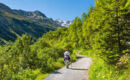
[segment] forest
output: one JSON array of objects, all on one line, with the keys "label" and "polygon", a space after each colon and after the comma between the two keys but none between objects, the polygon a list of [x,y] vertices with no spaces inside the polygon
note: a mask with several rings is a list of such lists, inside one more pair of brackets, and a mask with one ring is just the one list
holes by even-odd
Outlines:
[{"label": "forest", "polygon": [[92,57],[93,61],[93,63],[90,68],[89,71],[89,80],[127,80],[130,76],[130,0],[95,0],[95,6],[93,7],[91,6],[88,13],[83,13],[81,17],[82,18],[76,17],[73,22],[68,28],[64,27],[60,28],[55,31],[50,31],[45,34],[40,38],[37,41],[33,40],[31,36],[27,34],[23,34],[22,36],[17,38],[16,42],[11,42],[0,46],[0,79],[3,80],[41,80],[53,71],[60,68],[64,66],[64,62],[63,55],[65,48],[68,48],[71,53],[71,58],[73,62],[77,60],[75,54],[79,54],[84,55],[90,57]]}]

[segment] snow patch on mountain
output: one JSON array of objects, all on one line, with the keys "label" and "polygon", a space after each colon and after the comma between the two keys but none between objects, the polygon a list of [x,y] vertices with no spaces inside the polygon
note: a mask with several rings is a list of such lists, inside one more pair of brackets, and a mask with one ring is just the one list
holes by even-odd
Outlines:
[{"label": "snow patch on mountain", "polygon": [[71,23],[72,25],[72,21],[65,21],[60,19],[56,19],[55,22],[60,25],[64,27],[68,27]]}]

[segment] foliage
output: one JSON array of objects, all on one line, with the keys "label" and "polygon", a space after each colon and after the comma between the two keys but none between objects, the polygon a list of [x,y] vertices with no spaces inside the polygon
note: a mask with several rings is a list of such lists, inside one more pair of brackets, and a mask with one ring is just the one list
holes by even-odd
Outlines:
[{"label": "foliage", "polygon": [[119,60],[117,64],[116,64],[118,68],[127,68],[129,63],[129,57],[127,53],[126,55],[122,56]]},{"label": "foliage", "polygon": [[[65,48],[69,48],[69,50],[71,54],[71,61],[75,61],[76,59],[75,53],[76,55],[77,53],[93,57],[93,63],[89,71],[90,75],[90,80],[125,80],[130,74],[130,63],[129,59],[130,47],[129,41],[130,43],[129,34],[130,24],[129,20],[130,12],[129,6],[130,6],[129,2],[130,0],[96,0],[95,3],[95,7],[90,7],[88,14],[83,13],[82,18],[76,17],[73,22],[69,27],[70,28],[60,28],[55,31],[50,31],[45,34],[35,42],[34,42],[30,36],[26,35],[26,34],[21,37],[20,37],[13,43],[8,45],[4,45],[0,47],[0,73],[0,78],[3,80],[17,78],[18,78],[25,75],[22,74],[30,75],[29,79],[39,76],[30,76],[35,74],[32,72],[38,69],[39,71],[39,75],[45,74],[53,71],[63,66],[64,66],[63,54],[65,49]],[[14,75],[15,77],[11,76]],[[21,75],[18,74],[21,73]],[[19,78],[22,79],[24,78]]]},{"label": "foliage", "polygon": [[[120,69],[122,68],[118,69],[117,70],[116,66],[111,66],[107,64],[106,65],[106,61],[105,63],[102,59],[98,58],[94,57],[96,58],[93,58],[93,64],[91,66],[89,70],[89,75],[90,75],[89,79],[92,80],[129,80],[127,78],[129,77],[130,71],[130,67],[129,67],[125,69]],[[130,61],[129,62],[130,64]]]},{"label": "foliage", "polygon": [[[0,72],[3,72],[1,73],[0,74],[0,79],[4,80],[9,79],[13,79],[11,80],[17,79],[21,80],[26,79],[34,80],[38,76],[42,74],[45,74],[51,72],[64,66],[64,61],[63,56],[64,56],[63,54],[65,50],[65,47],[68,47],[71,53],[72,57],[71,58],[73,62],[74,60],[75,62],[76,58],[73,53],[72,48],[70,45],[62,46],[61,44],[57,45],[53,45],[59,41],[57,38],[54,38],[53,43],[52,40],[47,40],[50,38],[47,36],[46,38],[46,35],[54,35],[49,37],[52,38],[56,36],[60,36],[62,35],[57,35],[60,31],[57,30],[57,32],[50,32],[45,35],[42,38],[38,39],[34,44],[32,38],[28,35],[26,34],[21,37],[20,37],[12,44],[1,46],[0,55],[1,55],[0,62]],[[40,72],[40,73],[36,75],[32,72],[39,68]],[[62,29],[58,29],[61,30],[62,32]]]}]

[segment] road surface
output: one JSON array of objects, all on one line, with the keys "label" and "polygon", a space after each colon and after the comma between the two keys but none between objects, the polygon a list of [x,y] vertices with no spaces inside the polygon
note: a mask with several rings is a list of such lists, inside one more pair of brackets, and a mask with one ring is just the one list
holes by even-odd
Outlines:
[{"label": "road surface", "polygon": [[69,69],[66,69],[66,67],[64,67],[60,69],[55,71],[46,78],[45,80],[88,80],[89,76],[88,75],[88,70],[92,62],[91,58],[83,57],[81,57],[81,58],[76,61],[77,62],[72,63],[69,67]]}]

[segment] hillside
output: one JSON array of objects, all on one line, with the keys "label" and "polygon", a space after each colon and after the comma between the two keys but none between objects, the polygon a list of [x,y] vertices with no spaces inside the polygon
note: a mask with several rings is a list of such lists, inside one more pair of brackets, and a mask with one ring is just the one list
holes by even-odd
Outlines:
[{"label": "hillside", "polygon": [[40,22],[46,24],[44,23],[52,25],[53,26],[59,26],[53,19],[46,17],[46,15],[37,10],[33,12],[29,11],[19,10],[13,10],[13,12],[17,14],[28,18],[37,22]]},{"label": "hillside", "polygon": [[19,10],[13,10],[11,9],[7,6],[1,3],[0,4],[0,44],[1,44],[7,41],[13,41],[18,37],[16,36],[21,36],[21,35],[26,33],[27,34],[28,34],[34,38],[34,39],[38,39],[37,38],[42,36],[45,33],[51,30],[55,30],[57,29],[59,25],[56,24],[54,20],[53,22],[53,20],[46,17],[45,15],[38,11],[30,12],[23,11]]}]

